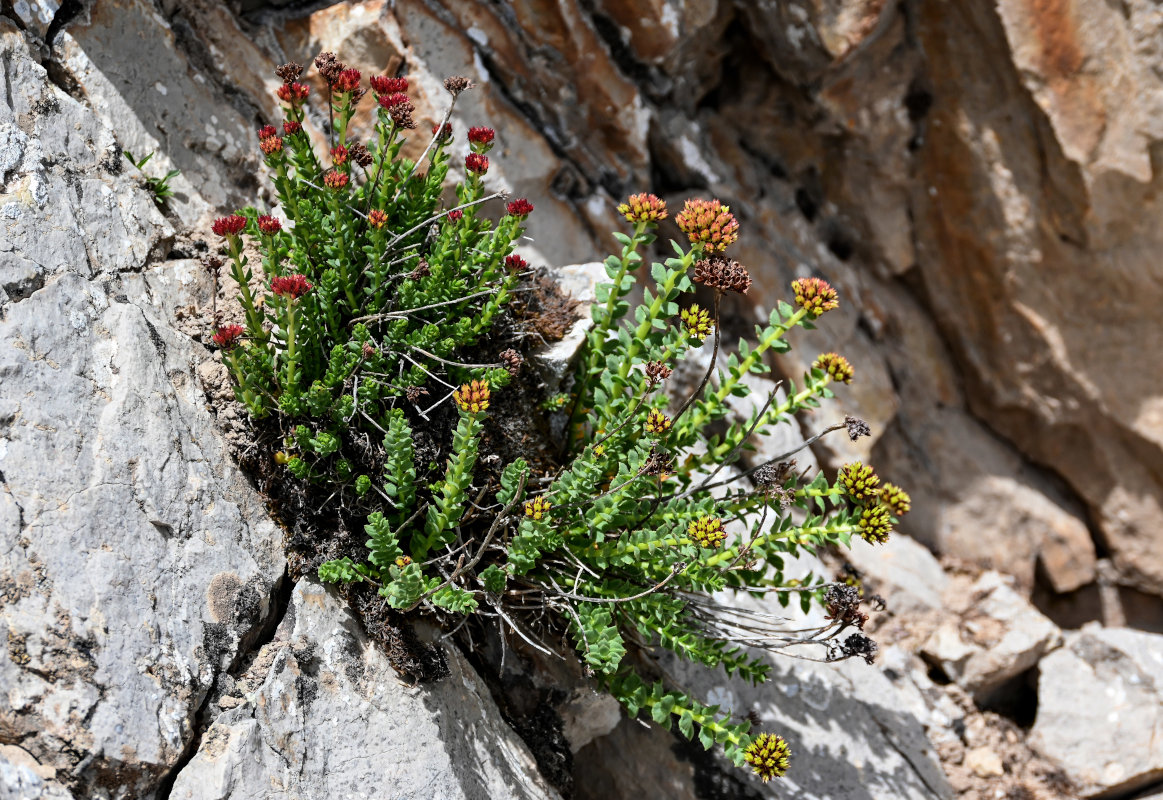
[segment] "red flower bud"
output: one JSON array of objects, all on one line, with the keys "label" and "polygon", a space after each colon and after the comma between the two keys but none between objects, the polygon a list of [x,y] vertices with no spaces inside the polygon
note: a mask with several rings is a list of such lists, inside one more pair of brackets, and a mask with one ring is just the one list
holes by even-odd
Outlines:
[{"label": "red flower bud", "polygon": [[448,219],[453,222],[457,222],[463,218],[464,214],[463,210],[458,209],[449,212],[447,216]]},{"label": "red flower bud", "polygon": [[359,70],[353,69],[344,69],[336,76],[332,86],[334,91],[338,93],[349,93],[353,92],[359,88],[361,77]]},{"label": "red flower bud", "polygon": [[526,217],[533,212],[535,206],[526,199],[520,198],[507,204],[507,214],[519,217]]},{"label": "red flower bud", "polygon": [[492,146],[495,135],[495,131],[487,127],[471,127],[468,132],[468,138],[474,151],[481,153],[487,152]]},{"label": "red flower bud", "polygon": [[482,175],[486,173],[488,169],[488,157],[479,153],[473,152],[466,157],[465,164],[467,170],[478,175]]},{"label": "red flower bud", "polygon": [[258,130],[258,138],[261,140],[277,135],[278,131],[273,125],[266,125]]},{"label": "red flower bud", "polygon": [[452,139],[452,127],[451,123],[445,123],[443,127],[438,124],[432,126],[432,132],[438,143],[446,143]]},{"label": "red flower bud", "polygon": [[380,106],[386,109],[390,109],[394,106],[410,103],[410,101],[406,95],[402,93],[391,93],[393,94],[380,95],[377,99]]},{"label": "red flower bud", "polygon": [[260,231],[266,235],[274,235],[281,231],[282,227],[281,222],[275,217],[267,215],[257,217],[257,224]]},{"label": "red flower bud", "polygon": [[408,88],[408,80],[402,77],[396,78],[392,78],[385,76],[373,76],[370,80],[371,88],[378,94],[383,95],[406,92]]},{"label": "red flower bud", "polygon": [[296,104],[305,100],[309,94],[310,86],[298,82],[281,85],[277,91],[278,97],[285,102]]},{"label": "red flower bud", "polygon": [[290,136],[298,133],[303,129],[300,122],[288,120],[283,123],[284,135]]},{"label": "red flower bud", "polygon": [[373,209],[368,214],[368,223],[373,227],[377,229],[384,227],[388,220],[387,215],[385,212],[379,209]]},{"label": "red flower bud", "polygon": [[260,141],[260,148],[265,155],[269,156],[282,151],[283,147],[283,140],[276,135],[265,138]]},{"label": "red flower bud", "polygon": [[339,191],[347,187],[349,180],[349,176],[345,173],[335,171],[331,171],[326,174],[324,178],[324,183],[326,187],[334,191]]},{"label": "red flower bud", "polygon": [[220,327],[212,336],[212,341],[221,348],[225,350],[233,349],[238,343],[244,332],[243,326],[233,324]]},{"label": "red flower bud", "polygon": [[332,150],[330,152],[332,160],[334,166],[339,166],[347,162],[348,156],[348,149],[342,145],[338,145],[330,149]]},{"label": "red flower bud", "polygon": [[294,298],[299,298],[314,287],[302,274],[293,274],[293,275],[277,277],[273,278],[271,282],[271,290],[274,294],[285,297]]},{"label": "red flower bud", "polygon": [[507,269],[514,272],[521,271],[525,269],[529,266],[528,262],[520,256],[515,254],[511,254],[504,259],[504,264]]},{"label": "red flower bud", "polygon": [[237,236],[245,229],[247,222],[246,218],[240,215],[231,215],[229,216],[216,219],[212,224],[212,231],[217,235],[225,237]]}]

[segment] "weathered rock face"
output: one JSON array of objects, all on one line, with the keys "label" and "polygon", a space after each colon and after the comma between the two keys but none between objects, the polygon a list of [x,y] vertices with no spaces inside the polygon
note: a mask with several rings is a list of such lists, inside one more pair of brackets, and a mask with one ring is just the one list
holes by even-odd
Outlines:
[{"label": "weathered rock face", "polygon": [[[838,348],[858,365],[858,382],[841,393],[844,408],[872,422],[877,439],[863,444],[888,476],[918,489],[908,532],[938,550],[1013,573],[1028,591],[1040,572],[1052,592],[1072,592],[1095,582],[1095,544],[1110,552],[1121,581],[1158,596],[1163,576],[1151,533],[1163,522],[1157,473],[1163,429],[1154,369],[1125,355],[1154,331],[1152,280],[1152,100],[1129,109],[1112,98],[1158,94],[1150,33],[1160,24],[1147,0],[1115,10],[1009,0],[994,6],[875,0],[777,5],[769,14],[748,3],[633,3],[490,5],[429,2],[339,4],[308,13],[252,2],[241,22],[215,3],[162,3],[162,14],[143,13],[139,0],[101,4],[69,25],[54,45],[63,69],[110,119],[129,109],[145,122],[120,134],[137,149],[162,148],[211,204],[235,202],[230,185],[248,187],[256,162],[246,129],[277,117],[270,65],[331,48],[365,72],[403,71],[416,86],[422,124],[436,119],[446,101],[438,82],[447,73],[464,73],[487,90],[464,95],[452,120],[457,128],[486,121],[498,129],[501,146],[491,179],[545,208],[532,248],[549,263],[573,263],[608,250],[613,204],[629,191],[651,187],[676,201],[692,193],[713,193],[730,202],[746,226],[739,256],[754,269],[758,306],[773,305],[796,274],[821,274],[839,286],[846,301],[807,348],[780,359],[779,368],[795,378],[819,349]],[[131,35],[159,44],[154,75],[98,70]],[[231,101],[206,116],[207,98],[226,86]],[[988,72],[959,69],[982,52],[991,54]],[[183,219],[207,209],[181,202]],[[828,466],[840,457],[823,445]],[[1102,64],[1096,78],[1082,64]]]},{"label": "weathered rock face", "polygon": [[503,720],[486,687],[452,646],[445,651],[451,675],[429,687],[408,687],[399,681],[386,656],[368,640],[341,600],[316,583],[299,582],[272,644],[262,650],[240,682],[247,687],[245,698],[217,717],[205,734],[197,755],[178,775],[170,797],[202,800],[263,796],[273,793],[304,797],[360,796],[383,793],[402,798],[558,798],[538,773],[532,755]]},{"label": "weathered rock face", "polygon": [[[1162,18],[1154,2],[827,0],[766,4],[722,0],[496,4],[377,0],[324,7],[244,0],[242,16],[210,0],[104,0],[98,4],[21,0],[3,4],[0,31],[6,93],[0,107],[0,580],[0,797],[149,796],[191,755],[173,791],[251,795],[264,775],[301,794],[359,791],[384,769],[335,754],[368,750],[366,714],[392,722],[370,688],[413,710],[414,728],[393,733],[424,741],[433,774],[403,773],[430,796],[552,795],[465,665],[453,658],[458,682],[417,695],[392,682],[375,652],[344,653],[325,634],[350,622],[318,588],[300,585],[280,637],[245,675],[253,695],[234,708],[213,706],[277,616],[282,536],[229,459],[204,404],[196,367],[213,368],[203,349],[182,334],[178,311],[210,296],[195,261],[164,261],[176,231],[264,195],[253,130],[279,116],[272,65],[330,49],[367,73],[406,72],[416,91],[421,129],[444,110],[443,76],[460,72],[482,85],[459,100],[453,126],[492,124],[499,132],[490,182],[538,205],[526,253],[535,263],[574,264],[606,255],[617,200],[649,188],[676,204],[692,194],[722,197],[744,224],[738,252],[757,282],[746,301],[728,307],[724,324],[744,334],[798,275],[819,274],[839,287],[845,305],[773,366],[796,379],[819,351],[837,349],[857,364],[857,383],[840,390],[840,404],[801,422],[810,434],[852,412],[872,423],[875,438],[814,451],[826,469],[860,456],[914,493],[905,529],[934,550],[1014,575],[1017,592],[991,591],[999,606],[984,616],[1038,634],[1013,646],[1003,668],[948,669],[982,692],[1040,660],[1038,746],[1090,794],[1129,791],[1159,778],[1163,760],[1148,746],[1090,751],[1078,730],[1103,730],[1100,744],[1147,741],[1158,674],[1155,639],[1120,630],[1069,635],[1065,648],[1019,597],[1037,583],[1042,594],[1134,596],[1149,620],[1163,593],[1163,397],[1158,340],[1158,157]],[[963,736],[952,735],[973,700],[929,683],[912,652],[887,652],[888,673],[780,664],[776,691],[739,688],[736,697],[788,732],[804,761],[797,788],[824,796],[944,796],[917,720],[962,776],[976,774],[1006,789],[1017,768],[979,715]],[[578,747],[578,762],[598,778],[578,793],[691,796],[726,780],[712,760],[676,750],[668,735],[627,723]],[[859,563],[896,594],[897,624],[939,614],[946,583],[924,556],[899,543]],[[180,168],[170,217],[162,217],[119,156],[121,147],[155,155],[150,174]],[[1116,721],[1071,698],[1088,691],[1121,703]],[[462,741],[447,730],[450,718],[469,719],[479,737]],[[956,631],[968,664],[990,650]],[[842,748],[829,738],[835,718],[853,735]],[[610,722],[577,721],[579,742]],[[333,698],[347,717],[326,717],[321,697]],[[505,754],[473,755],[498,741]]]},{"label": "weathered rock face", "polygon": [[1031,741],[1035,747],[1057,762],[1080,787],[1082,797],[1123,795],[1163,779],[1163,744],[1157,735],[1163,713],[1163,636],[1116,628],[1088,628],[1068,636],[1065,647],[1046,657],[1040,664],[1039,707]]},{"label": "weathered rock face", "polygon": [[123,174],[113,134],[83,106],[52,84],[15,26],[0,18],[0,49],[10,90],[0,112],[9,147],[0,202],[5,248],[0,260],[0,371],[4,385],[0,408],[0,520],[5,546],[0,558],[0,632],[7,644],[0,658],[0,737],[88,796],[115,785],[132,794],[147,794],[181,756],[193,734],[196,713],[216,680],[258,634],[273,611],[273,593],[284,572],[280,533],[228,455],[207,410],[195,369],[201,348],[168,326],[168,307],[179,295],[137,273],[168,250],[174,231],[145,192]]},{"label": "weathered rock face", "polygon": [[1060,644],[1061,634],[1057,627],[1014,591],[1003,576],[995,572],[988,572],[972,585],[961,598],[950,598],[949,607],[960,612],[960,620],[942,623],[922,648],[922,654],[940,667],[946,675],[983,702],[1010,680],[1017,677],[1038,663],[1043,656]]},{"label": "weathered rock face", "polygon": [[[1158,355],[1143,351],[1142,344],[1158,337],[1159,285],[1154,255],[1159,239],[1156,176],[1150,167],[1152,147],[1158,136],[1159,77],[1154,49],[1161,21],[1154,3],[1133,2],[1116,7],[1067,3],[1004,2],[989,8],[967,4],[925,4],[918,21],[918,35],[929,59],[933,106],[924,124],[913,203],[921,268],[934,316],[964,367],[969,398],[974,411],[1031,457],[1057,471],[1087,503],[1123,577],[1150,593],[1163,590],[1163,558],[1157,545],[1163,493],[1158,477],[1163,444]],[[957,66],[994,52],[988,73],[978,75]]]}]

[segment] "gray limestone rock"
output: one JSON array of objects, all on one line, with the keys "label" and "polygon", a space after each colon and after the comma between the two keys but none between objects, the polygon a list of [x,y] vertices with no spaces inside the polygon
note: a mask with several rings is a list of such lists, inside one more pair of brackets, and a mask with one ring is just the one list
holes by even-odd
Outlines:
[{"label": "gray limestone rock", "polygon": [[[125,277],[167,251],[174,232],[147,194],[119,172],[112,134],[86,107],[52,85],[17,30],[0,18],[0,53],[12,89],[0,106],[0,125],[7,125],[9,153],[0,200],[0,284],[5,294],[0,311],[0,625],[0,730],[52,778],[87,797],[149,795],[193,739],[196,713],[218,678],[228,670],[272,615],[271,595],[285,571],[280,532],[247,480],[237,471],[208,411],[195,366],[206,357],[197,344],[165,324],[172,295],[137,292]],[[17,767],[17,785],[32,786]]]},{"label": "gray limestone rock", "polygon": [[875,591],[891,598],[891,610],[897,613],[943,609],[942,595],[950,582],[940,564],[927,548],[904,534],[895,534],[884,544],[874,545],[854,537],[850,550],[843,554],[866,578],[871,578]]},{"label": "gray limestone rock", "polygon": [[1012,588],[1012,581],[995,572],[986,572],[970,589],[967,597],[960,599],[961,615],[959,622],[949,621],[939,627],[922,647],[923,656],[941,667],[948,676],[980,700],[985,700],[1008,681],[1034,666],[1047,653],[1061,643],[1061,633],[1055,624],[1041,613]]},{"label": "gray limestone rock", "polygon": [[256,659],[258,688],[247,694],[243,703],[219,715],[204,736],[198,753],[177,777],[171,798],[207,800],[278,795],[319,798],[331,797],[466,800],[497,798],[558,798],[537,772],[532,755],[503,720],[484,683],[451,646],[444,651],[451,674],[435,683],[415,687],[402,684],[385,656],[365,635],[339,599],[318,584],[303,580],[295,588],[291,604],[273,643]]},{"label": "gray limestone rock", "polygon": [[1078,784],[1083,797],[1124,795],[1163,778],[1163,740],[1158,733],[1163,724],[1163,636],[1127,629],[1105,629],[1094,626],[1068,635],[1064,647],[1041,660],[1038,711],[1031,740],[1034,747],[1056,763]]}]

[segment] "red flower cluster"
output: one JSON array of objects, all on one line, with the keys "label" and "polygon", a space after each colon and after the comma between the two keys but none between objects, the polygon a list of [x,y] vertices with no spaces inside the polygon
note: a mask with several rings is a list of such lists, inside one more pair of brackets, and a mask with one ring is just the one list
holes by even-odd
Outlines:
[{"label": "red flower cluster", "polygon": [[525,269],[529,266],[528,262],[520,256],[516,254],[511,254],[504,259],[504,264],[507,269],[514,272],[521,271]]},{"label": "red flower cluster", "polygon": [[327,188],[336,191],[342,190],[348,186],[349,181],[349,177],[346,173],[335,171],[331,171],[326,174],[324,178],[324,183]]},{"label": "red flower cluster", "polygon": [[480,153],[474,152],[466,156],[465,163],[466,169],[470,172],[480,175],[486,174],[488,167],[488,158]]},{"label": "red flower cluster", "polygon": [[484,153],[491,149],[495,136],[495,131],[487,127],[478,126],[469,128],[468,135],[468,139],[473,150],[478,153]]},{"label": "red flower cluster", "polygon": [[293,298],[299,298],[314,287],[302,274],[292,274],[294,275],[276,277],[271,280],[271,291],[278,296]]},{"label": "red flower cluster", "polygon": [[520,198],[507,204],[507,214],[518,217],[528,217],[533,211],[535,206],[526,199]]},{"label": "red flower cluster", "polygon": [[231,215],[229,216],[216,219],[212,224],[212,230],[216,235],[227,237],[238,236],[245,228],[247,223],[247,219],[240,215]]},{"label": "red flower cluster", "polygon": [[260,139],[260,148],[265,155],[269,156],[282,151],[283,147],[283,139],[275,135]]},{"label": "red flower cluster", "polygon": [[348,149],[342,145],[337,145],[330,150],[332,161],[334,166],[339,166],[347,162],[348,156]]},{"label": "red flower cluster", "polygon": [[302,129],[302,125],[298,121],[284,121],[283,125],[284,135],[289,136],[299,133]]},{"label": "red flower cluster", "polygon": [[442,126],[438,125],[433,125],[432,132],[438,143],[446,143],[452,139],[452,127],[451,123],[446,123]]},{"label": "red flower cluster", "polygon": [[372,209],[368,214],[368,222],[373,228],[380,229],[384,227],[388,220],[387,214],[383,210],[377,209]]},{"label": "red flower cluster", "polygon": [[447,216],[448,219],[453,222],[457,222],[463,218],[464,214],[463,210],[458,209],[449,212]]},{"label": "red flower cluster", "polygon": [[310,89],[308,85],[296,82],[284,84],[278,88],[277,94],[280,99],[293,105],[304,101],[308,96]]},{"label": "red flower cluster", "polygon": [[227,350],[233,349],[238,343],[244,333],[244,328],[239,325],[232,324],[221,327],[212,335],[212,341],[221,348]]},{"label": "red flower cluster", "polygon": [[345,69],[338,73],[332,85],[333,90],[338,93],[348,93],[356,91],[359,87],[361,76],[360,70],[350,69]]},{"label": "red flower cluster", "polygon": [[409,99],[404,93],[391,93],[393,94],[381,95],[378,98],[378,102],[381,107],[390,110],[392,107],[411,103]]},{"label": "red flower cluster", "polygon": [[278,133],[277,129],[271,125],[265,125],[258,131],[258,137],[260,140],[276,136]]},{"label": "red flower cluster", "polygon": [[370,80],[370,85],[375,92],[380,95],[384,95],[407,92],[408,87],[408,79],[400,77],[374,76]]},{"label": "red flower cluster", "polygon": [[266,235],[274,235],[281,231],[282,225],[280,221],[275,217],[267,215],[257,217],[257,224],[260,232]]}]

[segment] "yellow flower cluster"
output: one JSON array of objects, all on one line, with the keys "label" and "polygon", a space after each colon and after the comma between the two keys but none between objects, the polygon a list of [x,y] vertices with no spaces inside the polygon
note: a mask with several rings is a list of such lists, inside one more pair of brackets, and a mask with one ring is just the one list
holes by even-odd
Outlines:
[{"label": "yellow flower cluster", "polygon": [[550,502],[541,497],[538,497],[533,500],[525,502],[524,509],[525,516],[535,521],[539,521],[548,515],[552,505]]},{"label": "yellow flower cluster", "polygon": [[700,339],[704,338],[713,331],[713,322],[709,311],[693,303],[690,307],[683,309],[680,313],[680,317],[689,335]]},{"label": "yellow flower cluster", "polygon": [[726,534],[720,518],[703,515],[689,523],[688,535],[702,547],[709,549],[716,549],[723,544]]},{"label": "yellow flower cluster", "polygon": [[820,354],[813,364],[813,368],[822,370],[828,373],[835,381],[850,384],[854,376],[854,369],[845,357],[833,352]]},{"label": "yellow flower cluster", "polygon": [[789,768],[790,749],[786,741],[780,736],[767,733],[760,733],[744,751],[744,759],[765,783],[774,777],[782,777]]},{"label": "yellow flower cluster", "polygon": [[857,461],[843,467],[838,476],[845,493],[857,503],[864,504],[876,498],[880,491],[880,479],[875,473],[873,468]]},{"label": "yellow flower cluster", "polygon": [[798,279],[792,283],[796,304],[808,312],[808,316],[812,319],[816,319],[824,313],[838,307],[838,295],[835,289],[822,279],[812,277]]},{"label": "yellow flower cluster", "polygon": [[681,230],[686,233],[692,244],[703,244],[707,251],[722,251],[738,239],[738,222],[730,212],[730,207],[721,204],[719,200],[688,199],[683,210],[674,218]]},{"label": "yellow flower cluster", "polygon": [[862,508],[859,524],[861,537],[872,544],[883,544],[887,541],[892,531],[891,517],[887,508],[881,505],[877,505]]},{"label": "yellow flower cluster", "polygon": [[645,424],[645,430],[651,434],[660,435],[669,431],[672,425],[672,421],[667,415],[656,409],[652,409],[648,414]]},{"label": "yellow flower cluster", "polygon": [[909,512],[911,508],[911,498],[908,493],[898,486],[894,484],[886,482],[880,492],[880,501],[897,517],[903,516]]}]

